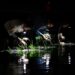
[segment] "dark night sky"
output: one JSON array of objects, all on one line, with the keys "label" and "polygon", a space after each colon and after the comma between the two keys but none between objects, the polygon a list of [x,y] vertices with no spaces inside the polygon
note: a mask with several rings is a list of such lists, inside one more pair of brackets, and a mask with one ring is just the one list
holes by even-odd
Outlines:
[{"label": "dark night sky", "polygon": [[9,2],[5,1],[1,6],[0,4],[0,19],[2,20],[14,18],[27,18],[27,16],[34,16],[39,15],[44,16],[42,15],[47,15],[47,14],[49,11],[49,13],[56,21],[58,18],[58,21],[66,20],[70,20],[71,21],[74,16],[74,5],[75,7],[74,2],[71,1],[73,0],[68,1],[70,0],[66,1],[68,0],[50,0],[50,3],[48,12],[47,11],[48,5],[47,4],[49,0],[43,1],[45,0],[30,0],[20,1],[18,0],[17,2],[15,1],[7,1]]}]

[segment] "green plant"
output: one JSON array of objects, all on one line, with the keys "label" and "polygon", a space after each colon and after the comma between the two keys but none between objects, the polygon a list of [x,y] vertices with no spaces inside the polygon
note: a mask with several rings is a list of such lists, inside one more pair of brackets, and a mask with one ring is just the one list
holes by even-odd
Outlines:
[{"label": "green plant", "polygon": [[30,58],[34,58],[39,57],[39,52],[36,48],[35,45],[34,47],[32,43],[29,47],[30,49],[30,51],[28,53],[28,57]]},{"label": "green plant", "polygon": [[17,54],[20,58],[23,54],[23,49],[20,47],[16,47],[17,53]]}]

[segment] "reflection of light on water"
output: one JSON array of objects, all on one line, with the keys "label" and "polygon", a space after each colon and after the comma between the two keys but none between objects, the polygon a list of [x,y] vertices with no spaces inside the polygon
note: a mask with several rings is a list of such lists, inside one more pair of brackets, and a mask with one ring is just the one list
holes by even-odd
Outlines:
[{"label": "reflection of light on water", "polygon": [[26,68],[27,70],[26,65],[27,65],[29,60],[26,58],[25,54],[17,61],[21,64],[22,62],[23,68],[23,72],[26,73]]},{"label": "reflection of light on water", "polygon": [[24,73],[26,73],[26,64],[24,64],[23,69],[24,69]]},{"label": "reflection of light on water", "polygon": [[68,64],[71,64],[71,57],[69,52],[68,57]]},{"label": "reflection of light on water", "polygon": [[50,60],[50,55],[48,54],[46,54],[41,58],[45,60],[46,69],[47,71],[45,72],[48,72]]}]

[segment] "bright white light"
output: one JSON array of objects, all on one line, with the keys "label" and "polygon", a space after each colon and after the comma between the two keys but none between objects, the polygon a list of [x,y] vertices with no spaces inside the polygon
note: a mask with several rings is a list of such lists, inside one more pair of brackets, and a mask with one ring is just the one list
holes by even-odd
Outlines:
[{"label": "bright white light", "polygon": [[27,59],[25,54],[23,54],[23,55],[19,60],[18,62],[21,63],[22,61],[23,65],[23,72],[26,73],[26,68],[27,70],[26,65],[28,64],[29,60]]},{"label": "bright white light", "polygon": [[26,34],[25,30],[23,33]]},{"label": "bright white light", "polygon": [[29,60],[26,58],[25,53],[19,60],[19,62],[23,62],[24,64],[28,64]]},{"label": "bright white light", "polygon": [[28,41],[26,40],[30,40],[26,37],[24,37],[23,40]]},{"label": "bright white light", "polygon": [[26,64],[23,65],[24,73],[26,73]]},{"label": "bright white light", "polygon": [[49,66],[49,58],[47,58],[46,61],[46,66]]},{"label": "bright white light", "polygon": [[50,55],[48,54],[46,54],[41,58],[44,59],[46,64],[46,68],[49,68],[50,59]]}]

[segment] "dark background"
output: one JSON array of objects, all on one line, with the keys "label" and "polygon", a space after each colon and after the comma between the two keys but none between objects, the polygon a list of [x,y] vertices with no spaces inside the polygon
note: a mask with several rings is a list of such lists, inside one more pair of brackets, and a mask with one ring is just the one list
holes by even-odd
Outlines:
[{"label": "dark background", "polygon": [[[46,1],[40,0],[27,0],[23,1],[10,1],[6,2],[8,1],[0,2],[1,6],[0,4],[0,16],[1,20],[7,19],[18,18],[22,18],[26,19],[29,15],[31,18],[35,18],[33,17],[38,15],[42,16],[46,15],[49,16],[49,14],[52,19],[53,17],[53,19],[58,21],[59,22],[66,21],[70,21],[74,20],[72,19],[74,16],[74,6],[75,6],[73,1],[71,0],[70,1],[66,0],[56,0],[58,1],[52,0],[44,0]],[[50,1],[50,4],[47,3]]]}]

